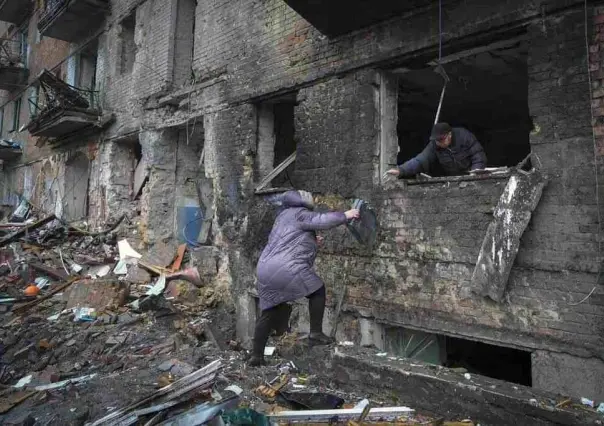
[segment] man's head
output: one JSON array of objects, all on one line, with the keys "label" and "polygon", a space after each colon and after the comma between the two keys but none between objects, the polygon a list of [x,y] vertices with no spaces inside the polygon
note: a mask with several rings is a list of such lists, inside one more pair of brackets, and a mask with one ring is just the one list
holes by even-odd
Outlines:
[{"label": "man's head", "polygon": [[434,141],[439,148],[446,148],[450,146],[452,141],[452,136],[451,132],[452,132],[451,126],[447,123],[438,123],[434,125],[430,138],[431,141]]}]

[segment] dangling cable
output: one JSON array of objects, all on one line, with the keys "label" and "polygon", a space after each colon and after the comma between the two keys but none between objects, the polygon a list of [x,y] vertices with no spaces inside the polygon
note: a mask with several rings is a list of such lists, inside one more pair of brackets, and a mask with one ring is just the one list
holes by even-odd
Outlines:
[{"label": "dangling cable", "polygon": [[439,50],[438,63],[440,66],[440,64],[442,57],[442,0],[439,0]]}]

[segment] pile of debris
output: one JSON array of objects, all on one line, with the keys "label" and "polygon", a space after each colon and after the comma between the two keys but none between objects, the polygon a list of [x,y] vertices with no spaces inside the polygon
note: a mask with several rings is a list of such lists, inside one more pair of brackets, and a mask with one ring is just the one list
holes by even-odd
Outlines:
[{"label": "pile of debris", "polygon": [[284,345],[301,344],[302,339],[288,334],[266,350],[274,366],[249,370],[246,365],[247,354],[234,338],[234,317],[229,309],[200,302],[198,288],[205,285],[197,270],[191,266],[191,254],[185,245],[174,247],[159,242],[148,250],[144,250],[128,220],[122,217],[100,232],[89,232],[85,227],[66,224],[52,216],[28,219],[27,205],[22,205],[6,223],[0,225],[0,356],[0,423],[12,425],[50,424],[97,425],[163,424],[171,425],[303,423],[394,421],[404,424],[429,424],[432,418],[418,414],[408,407],[389,407],[383,402],[366,400],[363,395],[343,394],[325,378],[305,372],[292,361],[278,357]]}]

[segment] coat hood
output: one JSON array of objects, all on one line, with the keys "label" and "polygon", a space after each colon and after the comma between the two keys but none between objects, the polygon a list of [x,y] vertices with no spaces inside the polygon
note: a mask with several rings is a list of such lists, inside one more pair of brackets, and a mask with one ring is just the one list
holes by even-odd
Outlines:
[{"label": "coat hood", "polygon": [[312,198],[309,193],[305,193],[309,196],[303,196],[300,191],[294,190],[296,191],[289,191],[283,194],[282,202],[282,206],[286,208],[293,207],[304,207],[310,209],[314,209],[314,203],[312,202]]}]

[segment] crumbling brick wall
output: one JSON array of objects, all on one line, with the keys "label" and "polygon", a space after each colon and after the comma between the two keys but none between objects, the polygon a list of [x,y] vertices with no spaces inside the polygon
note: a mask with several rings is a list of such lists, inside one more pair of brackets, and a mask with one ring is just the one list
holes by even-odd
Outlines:
[{"label": "crumbling brick wall", "polygon": [[[376,184],[377,140],[372,69],[383,67],[436,44],[437,24],[434,12],[389,21],[334,39],[326,39],[280,1],[231,3],[217,0],[199,3],[194,69],[202,78],[227,73],[229,81],[218,96],[231,106],[300,88],[295,116],[299,159],[296,163],[295,184],[314,192],[337,192],[345,196],[365,196],[377,206],[382,228],[377,249],[371,255],[362,251],[341,229],[327,236],[334,241],[318,258],[318,268],[330,289],[348,282],[350,298],[346,308],[357,316],[377,318],[388,323],[472,338],[535,351],[533,370],[543,377],[553,374],[541,357],[567,353],[580,366],[582,357],[594,359],[599,376],[604,372],[601,356],[603,311],[599,286],[582,304],[577,304],[595,287],[598,264],[597,241],[598,228],[584,40],[583,2],[555,2],[527,7],[523,1],[486,6],[472,1],[446,7],[447,41],[456,39],[529,18],[530,113],[535,124],[530,143],[538,158],[534,161],[551,179],[526,233],[508,283],[507,301],[499,305],[480,299],[461,300],[458,293],[468,284],[482,240],[505,180],[385,189]],[[219,226],[235,255],[230,255],[233,286],[241,295],[242,285],[251,291],[253,280],[241,277],[251,273],[263,240],[249,228],[263,229],[266,216],[258,217],[240,180],[230,174],[245,173],[248,146],[255,141],[250,133],[246,142],[231,135],[241,130],[241,120],[228,106],[227,112],[209,112],[213,124],[206,127],[207,136],[213,140],[215,166],[221,175],[216,189],[221,193]],[[579,393],[573,376],[559,379],[569,393]],[[584,388],[594,396],[603,392],[594,382]],[[243,232],[231,233],[233,223],[246,223]],[[592,374],[583,368],[581,378]],[[534,381],[547,388],[552,383]]]}]

